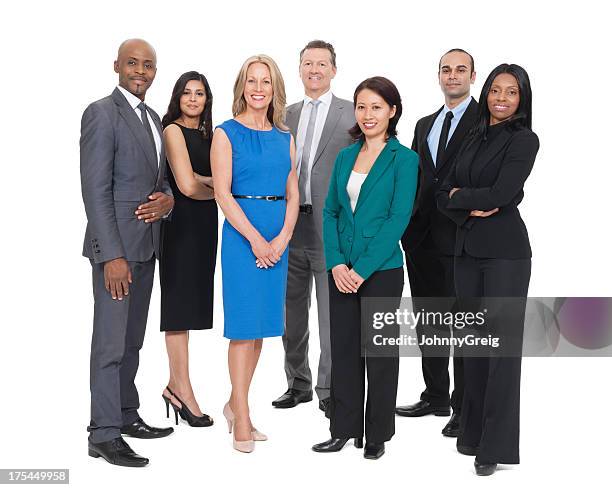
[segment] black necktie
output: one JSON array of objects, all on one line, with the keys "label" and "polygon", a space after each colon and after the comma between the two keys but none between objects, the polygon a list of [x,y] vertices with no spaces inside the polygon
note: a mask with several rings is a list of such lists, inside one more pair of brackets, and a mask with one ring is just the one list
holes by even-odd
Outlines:
[{"label": "black necktie", "polygon": [[452,111],[447,111],[443,124],[438,144],[435,165],[442,163],[446,147],[451,124],[451,120],[452,120],[454,116]]},{"label": "black necktie", "polygon": [[146,106],[144,102],[142,102],[137,106],[141,112],[141,117],[143,125],[152,143],[155,155],[157,152],[155,141],[151,127],[148,119]]}]

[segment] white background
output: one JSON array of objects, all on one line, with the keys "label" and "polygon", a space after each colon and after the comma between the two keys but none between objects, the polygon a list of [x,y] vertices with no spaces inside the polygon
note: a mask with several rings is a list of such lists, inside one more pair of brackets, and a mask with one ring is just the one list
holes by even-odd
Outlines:
[{"label": "white background", "polygon": [[[269,403],[286,389],[281,339],[266,340],[250,397],[254,423],[271,437],[248,456],[232,450],[221,410],[230,390],[226,362],[227,342],[222,336],[221,274],[217,275],[215,329],[192,334],[190,370],[200,406],[215,418],[214,427],[197,429],[181,424],[170,438],[150,441],[130,440],[133,448],[153,461],[147,469],[118,468],[87,457],[85,429],[89,419],[88,365],[92,318],[91,272],[88,261],[80,256],[85,217],[80,194],[78,140],[81,113],[89,103],[110,93],[118,80],[111,67],[121,40],[140,36],[153,43],[158,55],[158,73],[146,101],[163,115],[177,76],[193,68],[208,76],[214,95],[214,123],[230,118],[233,81],[242,62],[253,53],[269,53],[278,63],[285,78],[289,103],[303,96],[298,73],[298,52],[308,40],[320,38],[333,42],[338,54],[338,74],[332,87],[336,95],[351,99],[355,85],[368,76],[385,75],[398,84],[405,110],[399,126],[399,140],[409,147],[415,120],[438,109],[443,101],[436,79],[438,58],[449,48],[461,47],[474,54],[478,76],[473,93],[477,97],[488,72],[501,61],[522,64],[531,75],[534,97],[533,128],[542,143],[521,209],[530,234],[534,254],[530,296],[612,296],[608,202],[612,175],[608,148],[610,83],[609,28],[599,2],[473,2],[281,2],[277,1],[187,2],[26,2],[0,7],[2,172],[0,264],[2,291],[0,354],[0,468],[70,468],[74,488],[182,487],[229,488],[346,488],[397,485],[401,488],[488,485],[509,489],[522,484],[605,486],[610,454],[611,359],[525,359],[523,371],[521,465],[507,468],[486,480],[473,475],[472,458],[457,454],[453,440],[440,436],[446,418],[397,419],[396,433],[381,461],[367,461],[349,444],[340,454],[314,454],[309,446],[328,438],[328,424],[314,402],[289,410],[274,410]],[[166,424],[161,392],[167,381],[167,362],[163,337],[159,332],[159,290],[156,282],[138,378],[143,418],[151,424]],[[415,403],[423,387],[419,359],[402,359],[398,403]],[[317,366],[316,324],[312,325],[311,366]]]}]

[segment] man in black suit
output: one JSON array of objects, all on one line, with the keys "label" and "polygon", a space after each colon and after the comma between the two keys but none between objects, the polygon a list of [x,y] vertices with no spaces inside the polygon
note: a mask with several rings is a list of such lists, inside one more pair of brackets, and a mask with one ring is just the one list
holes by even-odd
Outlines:
[{"label": "man in black suit", "polygon": [[[476,120],[479,105],[470,95],[470,89],[476,76],[472,55],[461,49],[452,49],[443,55],[439,63],[438,80],[445,98],[445,105],[431,115],[421,118],[416,124],[412,149],[420,155],[419,187],[410,224],[402,237],[412,298],[455,297],[454,278],[453,274],[456,224],[437,210],[435,195],[453,165],[455,157],[468,132]],[[441,357],[429,357],[423,353],[422,366],[426,388],[416,404],[396,407],[396,413],[402,416],[417,417],[429,414],[440,416],[450,415],[450,406],[453,410],[452,417],[442,431],[445,436],[456,437],[459,432],[459,417],[463,395],[463,363],[460,357],[453,358],[454,384],[453,394],[449,396],[450,377],[448,371],[449,356]],[[419,324],[417,331],[419,338],[429,333]]]}]

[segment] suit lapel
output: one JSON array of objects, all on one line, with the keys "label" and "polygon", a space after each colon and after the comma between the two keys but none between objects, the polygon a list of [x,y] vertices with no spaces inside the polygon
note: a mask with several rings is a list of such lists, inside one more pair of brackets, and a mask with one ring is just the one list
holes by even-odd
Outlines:
[{"label": "suit lapel", "polygon": [[452,136],[447,145],[442,161],[437,163],[435,170],[437,173],[450,161],[451,161],[459,147],[463,141],[467,133],[471,128],[476,118],[478,109],[478,105],[474,99],[472,98],[470,103],[466,109],[457,126]]},{"label": "suit lapel", "polygon": [[338,180],[338,190],[341,203],[349,212],[348,214],[352,217],[353,215],[347,190],[347,185],[357,157],[363,143],[359,142],[351,146],[346,150],[346,154],[342,160],[342,167],[340,168]]},{"label": "suit lapel", "polygon": [[140,119],[126,99],[116,87],[112,94],[112,98],[117,105],[121,116],[125,121],[144,153],[147,160],[157,174],[158,168],[158,163],[159,159],[155,154],[155,150],[151,146],[150,138],[147,133]]},{"label": "suit lapel", "polygon": [[506,127],[482,152],[474,161],[471,167],[470,175],[470,179],[473,186],[477,186],[480,175],[484,169],[491,161],[505,146],[512,135],[512,134]]},{"label": "suit lapel", "polygon": [[332,99],[326,119],[317,148],[313,162],[313,169],[320,158],[332,135],[342,114],[342,111],[346,109],[341,101],[332,95]]},{"label": "suit lapel", "polygon": [[355,214],[363,202],[367,199],[368,195],[374,187],[379,179],[393,160],[394,158],[395,152],[399,146],[399,141],[395,138],[390,138],[389,140],[375,161],[370,171],[361,188],[355,210]]},{"label": "suit lapel", "polygon": [[297,141],[297,134],[299,122],[300,117],[303,106],[303,102],[302,102],[291,105],[287,110],[286,123],[290,130],[293,136],[295,141]]},{"label": "suit lapel", "polygon": [[435,172],[435,165],[430,150],[429,145],[427,139],[435,121],[438,116],[443,109],[443,106],[437,111],[431,115],[427,125],[426,130],[421,136],[420,146],[423,150],[422,151],[424,159]]}]

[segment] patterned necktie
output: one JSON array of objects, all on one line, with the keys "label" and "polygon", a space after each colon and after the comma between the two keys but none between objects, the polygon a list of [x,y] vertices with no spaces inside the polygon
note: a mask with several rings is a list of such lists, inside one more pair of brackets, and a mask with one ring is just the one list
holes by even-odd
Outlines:
[{"label": "patterned necktie", "polygon": [[144,128],[148,135],[153,146],[154,154],[157,154],[157,151],[155,141],[151,127],[148,119],[146,106],[144,102],[142,102],[137,106],[141,113],[141,118]]},{"label": "patterned necktie", "polygon": [[302,153],[298,183],[300,199],[300,204],[305,204],[306,196],[306,186],[309,179],[309,164],[314,130],[319,106],[321,102],[320,100],[312,100],[308,103],[312,105],[307,127]]},{"label": "patterned necktie", "polygon": [[438,145],[435,163],[436,166],[443,162],[444,154],[447,144],[451,123],[454,116],[452,111],[447,111],[443,124]]}]

